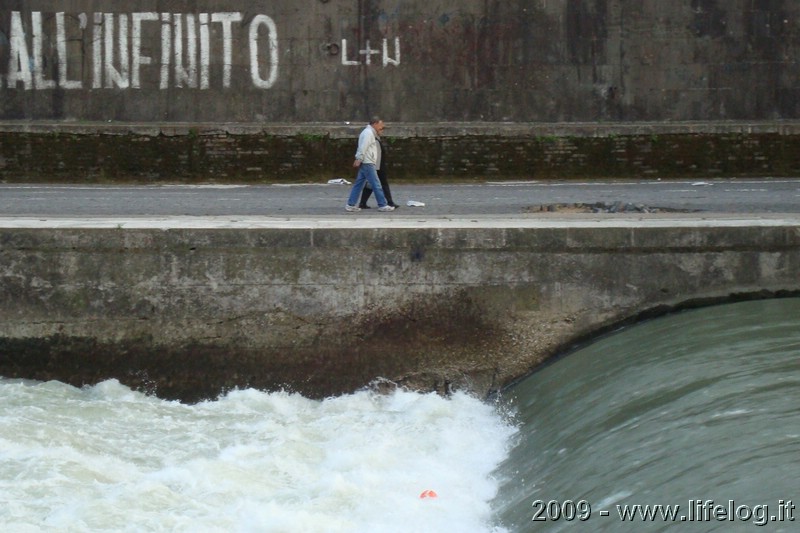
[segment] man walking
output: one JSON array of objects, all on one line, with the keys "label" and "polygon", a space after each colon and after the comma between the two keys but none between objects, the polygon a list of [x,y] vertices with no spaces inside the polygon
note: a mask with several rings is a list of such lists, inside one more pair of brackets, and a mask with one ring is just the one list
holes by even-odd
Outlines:
[{"label": "man walking", "polygon": [[[387,148],[379,135],[378,140],[381,150],[381,160],[380,165],[376,170],[387,204],[397,209],[399,207],[393,200],[390,187],[388,181],[387,170],[388,166],[387,161]],[[373,192],[371,188],[365,185],[361,195],[361,199],[359,205],[360,209],[370,209],[367,203]]]},{"label": "man walking", "polygon": [[356,205],[365,183],[369,183],[374,193],[379,206],[377,211],[393,211],[395,208],[387,203],[376,169],[380,167],[381,155],[381,147],[378,139],[384,128],[384,122],[378,117],[373,117],[361,133],[359,137],[358,145],[353,166],[359,170],[355,182],[352,187],[346,206],[346,210],[351,212],[360,211],[360,208]]}]

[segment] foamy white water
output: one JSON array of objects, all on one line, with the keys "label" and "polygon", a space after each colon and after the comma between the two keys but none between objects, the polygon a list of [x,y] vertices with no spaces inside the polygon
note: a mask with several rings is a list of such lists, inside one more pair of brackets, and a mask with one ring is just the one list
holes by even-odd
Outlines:
[{"label": "foamy white water", "polygon": [[[290,393],[266,393],[253,390],[234,391],[219,400],[192,405],[166,401],[134,392],[114,380],[81,389],[55,382],[40,383],[0,379],[0,531],[19,532],[59,531],[282,532],[494,532],[490,503],[499,487],[491,472],[507,457],[516,428],[492,406],[462,393],[448,397],[399,391],[386,395],[363,392],[316,402]],[[435,490],[437,498],[419,498],[424,490]]]}]

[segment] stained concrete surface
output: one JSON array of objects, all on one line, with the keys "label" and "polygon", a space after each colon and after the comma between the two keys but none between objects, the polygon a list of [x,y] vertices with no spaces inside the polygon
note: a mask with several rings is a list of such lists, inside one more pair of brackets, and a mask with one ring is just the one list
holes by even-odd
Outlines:
[{"label": "stained concrete surface", "polygon": [[[286,388],[317,397],[392,383],[422,390],[466,389],[481,395],[500,389],[579,340],[644,315],[739,298],[800,294],[800,219],[797,180],[719,181],[704,183],[643,183],[646,203],[684,205],[690,196],[702,212],[643,214],[582,214],[525,210],[540,201],[567,202],[606,195],[617,200],[638,187],[614,183],[579,185],[530,183],[397,187],[397,193],[427,201],[424,208],[404,207],[392,214],[370,210],[348,215],[342,208],[347,186],[243,187],[0,187],[3,208],[0,229],[0,376],[59,380],[78,385],[111,378],[161,396],[195,402],[234,387]],[[786,205],[784,213],[761,211],[769,205]]]}]

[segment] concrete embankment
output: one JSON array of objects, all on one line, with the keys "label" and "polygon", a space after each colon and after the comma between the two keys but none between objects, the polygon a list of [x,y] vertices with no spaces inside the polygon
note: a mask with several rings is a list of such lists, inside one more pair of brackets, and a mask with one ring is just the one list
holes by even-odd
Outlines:
[{"label": "concrete embankment", "polygon": [[155,2],[151,0],[73,0],[66,2],[15,0],[0,5],[0,119],[138,122],[256,122],[261,123],[364,120],[372,113],[384,114],[393,122],[585,122],[796,119],[800,113],[798,62],[800,4],[791,1],[699,0],[678,2],[586,0],[517,2],[397,0],[351,0],[298,2],[294,0],[219,0]]},{"label": "concrete embankment", "polygon": [[234,387],[287,388],[317,397],[352,391],[382,378],[417,389],[442,391],[457,386],[483,395],[513,381],[576,341],[643,314],[732,298],[800,293],[800,220],[797,216],[702,218],[663,216],[605,219],[591,216],[442,219],[420,222],[400,218],[364,221],[342,218],[281,220],[266,218],[62,219],[6,218],[0,228],[0,314],[0,376],[60,380],[77,385],[113,378],[164,397],[195,401]]}]

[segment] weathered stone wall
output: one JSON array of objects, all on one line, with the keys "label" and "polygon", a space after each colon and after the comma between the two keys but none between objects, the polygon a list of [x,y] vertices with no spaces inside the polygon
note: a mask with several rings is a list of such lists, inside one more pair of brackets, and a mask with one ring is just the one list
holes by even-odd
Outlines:
[{"label": "weathered stone wall", "polygon": [[800,3],[790,0],[534,0],[518,2],[475,0],[275,0],[268,2],[252,0],[130,0],[3,0],[0,4],[0,119],[96,120],[164,122],[271,122],[360,121],[377,112],[394,122],[487,121],[543,122],[689,120],[767,120],[800,118],[800,66],[797,61],[800,38]]},{"label": "weathered stone wall", "polygon": [[[384,137],[391,180],[472,179],[668,178],[800,176],[800,121],[753,123],[645,123],[533,125],[479,123],[391,124]],[[135,125],[26,123],[0,123],[0,180],[11,182],[96,182],[100,181],[173,182],[211,181],[224,182],[284,182],[315,181],[350,176],[360,125],[320,124],[284,125],[204,124],[145,124]]]},{"label": "weathered stone wall", "polygon": [[690,300],[708,302],[749,294],[800,294],[800,227],[796,220],[745,222],[622,221],[537,224],[519,219],[499,228],[466,223],[423,227],[341,228],[285,227],[272,229],[86,228],[0,228],[0,376],[59,380],[78,385],[110,378],[168,397],[196,400],[232,387],[289,388],[315,397],[355,390],[380,377],[423,390],[444,390],[450,385],[485,394],[532,370],[540,362],[579,339],[644,312],[662,311]]}]

